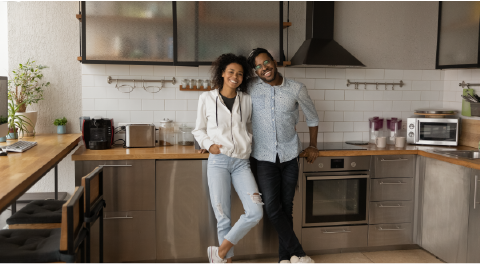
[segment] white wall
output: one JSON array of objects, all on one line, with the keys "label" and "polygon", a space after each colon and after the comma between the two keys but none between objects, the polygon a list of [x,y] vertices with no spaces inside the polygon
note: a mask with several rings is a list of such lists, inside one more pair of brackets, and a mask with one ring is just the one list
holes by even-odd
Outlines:
[{"label": "white wall", "polygon": [[[26,110],[35,110],[39,112],[36,128],[38,134],[56,133],[56,128],[53,124],[54,119],[65,116],[68,120],[67,133],[79,133],[78,118],[81,114],[81,64],[75,59],[79,54],[79,23],[75,16],[78,11],[78,2],[18,2],[10,1],[8,5],[8,42],[9,56],[8,61],[10,70],[14,69],[21,63],[33,58],[39,63],[51,67],[44,70],[44,79],[52,84],[45,89],[44,100],[33,106],[29,106]],[[59,165],[59,190],[72,193],[74,189],[74,164],[69,154]],[[53,170],[29,191],[54,191]]]},{"label": "white wall", "polygon": [[[389,1],[335,1],[334,39],[370,69],[391,69],[420,70],[435,69],[435,62],[438,16],[438,1],[411,1],[407,2]],[[288,30],[288,59],[293,56],[305,39],[305,24],[306,2],[302,1],[290,1],[290,21],[293,25]],[[284,1],[284,22],[287,17],[287,5]],[[284,39],[286,39],[287,30],[284,30]],[[284,41],[285,51],[287,43]]]},{"label": "white wall", "polygon": [[0,76],[7,76],[8,74],[8,21],[7,2],[5,1],[0,1]]}]

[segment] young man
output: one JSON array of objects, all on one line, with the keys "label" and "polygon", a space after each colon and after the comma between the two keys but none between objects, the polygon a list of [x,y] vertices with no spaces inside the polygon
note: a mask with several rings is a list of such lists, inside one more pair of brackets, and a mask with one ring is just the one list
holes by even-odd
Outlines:
[{"label": "young man", "polygon": [[309,97],[305,85],[296,81],[285,78],[277,71],[276,62],[268,51],[261,48],[256,48],[250,54],[247,60],[259,78],[252,81],[249,90],[252,100],[252,106],[253,148],[251,156],[256,164],[257,183],[263,196],[264,207],[267,215],[277,231],[279,239],[279,257],[280,263],[298,262],[303,263],[313,263],[312,259],[306,255],[293,230],[293,200],[298,178],[298,155],[303,150],[294,126],[298,123],[300,105],[306,117],[310,135],[310,146],[304,150],[307,157],[307,162],[312,163],[318,156],[317,142],[318,124],[319,119],[314,104]]}]

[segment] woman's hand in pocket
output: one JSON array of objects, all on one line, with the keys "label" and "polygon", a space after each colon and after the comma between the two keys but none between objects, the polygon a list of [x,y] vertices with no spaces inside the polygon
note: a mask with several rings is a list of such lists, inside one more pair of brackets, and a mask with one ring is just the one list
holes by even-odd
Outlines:
[{"label": "woman's hand in pocket", "polygon": [[210,146],[209,151],[210,153],[215,154],[219,154],[221,153],[220,151],[220,147],[221,149],[222,145],[214,144]]}]

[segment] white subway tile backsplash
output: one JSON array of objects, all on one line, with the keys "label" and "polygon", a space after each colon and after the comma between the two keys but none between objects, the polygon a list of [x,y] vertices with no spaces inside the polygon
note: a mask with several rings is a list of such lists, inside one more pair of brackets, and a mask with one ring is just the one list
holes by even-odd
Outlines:
[{"label": "white subway tile backsplash", "polygon": [[375,101],[374,104],[374,110],[377,111],[391,111],[392,107],[392,101]]},{"label": "white subway tile backsplash", "polygon": [[445,72],[444,80],[457,80],[458,78],[458,70],[457,70],[447,69],[449,70],[444,70]]},{"label": "white subway tile backsplash", "polygon": [[107,98],[106,95],[106,88],[102,87],[82,87],[82,98],[90,98],[94,99],[99,98]]},{"label": "white subway tile backsplash", "polygon": [[359,111],[370,111],[374,110],[374,105],[373,101],[355,101],[354,104],[354,110]]},{"label": "white subway tile backsplash", "polygon": [[345,79],[346,77],[346,71],[345,69],[327,68],[326,69],[326,78],[339,79]]},{"label": "white subway tile backsplash", "polygon": [[154,99],[154,93],[149,92],[142,88],[136,88],[130,93],[129,94],[131,99]]},{"label": "white subway tile backsplash", "polygon": [[95,110],[118,110],[119,104],[118,99],[95,99]]},{"label": "white subway tile backsplash", "polygon": [[[317,111],[317,114],[320,122],[323,121],[324,121],[324,111]],[[305,118],[304,116],[303,120],[300,121],[303,121],[305,120]]]},{"label": "white subway tile backsplash", "polygon": [[[336,79],[335,82],[335,89],[347,90],[352,90],[356,87],[353,85],[351,85],[347,86],[347,80],[343,79]],[[351,81],[353,81],[352,79]]]},{"label": "white subway tile backsplash", "polygon": [[346,72],[346,78],[349,79],[366,79],[366,70],[364,69],[348,69],[347,67]]},{"label": "white subway tile backsplash", "polygon": [[164,100],[142,100],[142,110],[164,110]]},{"label": "white subway tile backsplash", "polygon": [[305,121],[305,116],[303,111],[299,110],[299,120],[297,121],[305,122],[306,120]]},{"label": "white subway tile backsplash", "polygon": [[422,91],[421,94],[421,100],[424,101],[432,101],[439,100],[440,96],[439,97],[440,93],[439,91]]},{"label": "white subway tile backsplash", "polygon": [[421,92],[419,91],[403,91],[402,96],[402,100],[411,101],[420,100],[421,94]]},{"label": "white subway tile backsplash", "polygon": [[82,116],[90,116],[91,118],[98,117],[106,117],[106,112],[108,111],[96,110],[92,110],[94,111],[89,110],[85,110],[83,111],[82,112]]},{"label": "white subway tile backsplash", "polygon": [[106,70],[105,74],[108,75],[129,75],[130,73],[130,66],[128,65],[106,64]]},{"label": "white subway tile backsplash", "polygon": [[[411,104],[411,109],[409,110],[413,111],[418,109],[427,108],[431,105],[430,104],[428,101],[412,101]],[[411,114],[413,114],[412,112]]]},{"label": "white subway tile backsplash", "polygon": [[384,69],[366,69],[366,79],[384,79],[385,71]]},{"label": "white subway tile backsplash", "polygon": [[94,77],[94,75],[82,75],[82,85],[83,87],[88,86],[95,86]]},{"label": "white subway tile backsplash", "polygon": [[392,70],[386,69],[384,79],[403,79],[403,70]]},{"label": "white subway tile backsplash", "polygon": [[195,123],[196,121],[197,115],[197,111],[176,111],[176,118],[175,122],[180,123]]},{"label": "white subway tile backsplash", "polygon": [[298,122],[296,126],[296,131],[300,133],[308,133],[309,131],[309,129],[306,122]]},{"label": "white subway tile backsplash", "polygon": [[161,121],[166,118],[174,121],[175,123],[176,119],[176,111],[154,111],[154,121],[155,123],[159,123]]},{"label": "white subway tile backsplash", "polygon": [[176,75],[176,71],[175,66],[154,66],[154,68],[153,75],[158,76],[174,76]]},{"label": "white subway tile backsplash", "polygon": [[422,91],[426,90],[430,90],[430,81],[412,81],[412,90],[422,90]]},{"label": "white subway tile backsplash", "polygon": [[199,93],[201,92],[195,91],[181,91],[178,89],[176,89],[176,99],[190,99],[194,100],[199,98]]},{"label": "white subway tile backsplash", "polygon": [[188,109],[187,104],[187,100],[166,100],[165,103],[165,110],[186,110]]},{"label": "white subway tile backsplash", "polygon": [[129,123],[131,122],[130,115],[130,111],[107,111],[106,113],[106,117],[109,118],[113,118],[115,126],[117,126],[119,122],[120,123]]},{"label": "white subway tile backsplash", "polygon": [[315,106],[316,110],[327,111],[331,111],[335,110],[335,102],[333,101],[315,101]]},{"label": "white subway tile backsplash", "polygon": [[324,90],[335,89],[335,79],[316,79],[315,82],[315,89],[320,89]]},{"label": "white subway tile backsplash", "polygon": [[422,76],[423,74],[422,70],[404,70],[404,74],[403,78],[406,80],[422,80]]},{"label": "white subway tile backsplash", "polygon": [[125,93],[121,92],[117,89],[112,87],[104,87],[106,91],[106,98],[113,99],[125,99],[130,98],[130,93]]},{"label": "white subway tile backsplash", "polygon": [[344,91],[332,90],[326,90],[325,93],[325,100],[329,100],[333,101],[338,100],[344,100]]},{"label": "white subway tile backsplash", "polygon": [[306,68],[305,72],[306,78],[314,78],[316,79],[321,78],[325,78],[326,75],[325,70],[324,68]]},{"label": "white subway tile backsplash", "polygon": [[309,79],[299,78],[294,79],[299,82],[304,84],[308,90],[316,89],[315,88],[315,79]]},{"label": "white subway tile backsplash", "polygon": [[436,90],[443,91],[444,89],[444,81],[432,81],[431,80],[430,85],[431,90]]},{"label": "white subway tile backsplash", "polygon": [[363,133],[361,132],[346,132],[344,133],[343,134],[343,141],[361,141],[363,137]]},{"label": "white subway tile backsplash", "polygon": [[433,108],[443,108],[443,101],[430,101],[430,106],[428,107]]},{"label": "white subway tile backsplash", "polygon": [[335,110],[338,111],[349,111],[354,110],[354,106],[353,102],[347,101],[335,101]]},{"label": "white subway tile backsplash", "polygon": [[142,100],[140,99],[118,99],[118,110],[141,110],[142,106]]},{"label": "white subway tile backsplash", "polygon": [[95,99],[82,99],[82,110],[95,110]]},{"label": "white subway tile backsplash", "polygon": [[456,93],[452,91],[444,91],[444,97],[443,95],[444,100],[442,101],[456,101]]},{"label": "white subway tile backsplash", "polygon": [[369,112],[363,112],[364,116],[364,121],[368,121],[370,119],[368,118],[377,117],[383,116],[381,114],[381,112],[371,111],[367,111]]},{"label": "white subway tile backsplash", "polygon": [[402,100],[403,91],[385,91],[383,94],[383,100],[388,100],[397,101]]},{"label": "white subway tile backsplash", "polygon": [[334,124],[333,122],[319,122],[318,129],[319,132],[333,132]]},{"label": "white subway tile backsplash", "polygon": [[364,100],[383,100],[383,91],[365,91],[364,94]]},{"label": "white subway tile backsplash", "polygon": [[409,111],[411,108],[411,101],[393,101],[392,111]]},{"label": "white subway tile backsplash", "polygon": [[294,68],[289,67],[285,68],[285,74],[284,76],[288,78],[305,78],[305,68]]},{"label": "white subway tile backsplash", "polygon": [[471,79],[474,80],[480,80],[480,69],[472,69],[471,72]]},{"label": "white subway tile backsplash", "polygon": [[198,67],[177,66],[176,66],[176,76],[186,76],[184,77],[193,76],[198,76],[199,72]]},{"label": "white subway tile backsplash", "polygon": [[104,64],[82,64],[82,74],[85,75],[91,74],[96,75],[105,75],[105,70],[106,68]]},{"label": "white subway tile backsplash", "polygon": [[458,80],[464,81],[463,80],[467,81],[471,80],[472,76],[472,71],[469,69],[459,69],[458,72],[458,78],[457,76]]},{"label": "white subway tile backsplash", "polygon": [[344,112],[338,111],[326,111],[324,114],[324,121],[344,121]]},{"label": "white subway tile backsplash", "polygon": [[354,122],[354,131],[362,132],[369,131],[369,122],[367,121],[363,121],[365,122]]},{"label": "white subway tile backsplash", "polygon": [[317,142],[324,142],[324,137],[323,133],[318,133],[317,136]]},{"label": "white subway tile backsplash", "polygon": [[[211,73],[210,71],[212,67],[213,66],[209,66],[203,65],[204,66],[199,66],[198,69],[198,76],[207,77],[211,78]],[[174,75],[173,73],[172,75]]]},{"label": "white subway tile backsplash", "polygon": [[200,100],[189,100],[187,101],[187,105],[188,109],[186,110],[192,110],[196,111],[198,108],[198,101]]},{"label": "white subway tile backsplash", "polygon": [[344,121],[362,121],[364,120],[363,116],[364,112],[344,112]]},{"label": "white subway tile backsplash", "polygon": [[345,133],[324,133],[324,142],[343,142],[343,134]]},{"label": "white subway tile backsplash", "polygon": [[364,96],[364,91],[356,90],[345,90],[345,100],[355,101],[356,100],[363,100]]},{"label": "white subway tile backsplash", "polygon": [[324,95],[325,91],[321,90],[309,90],[308,93],[311,99],[314,100],[324,100],[325,96]]},{"label": "white subway tile backsplash", "polygon": [[[107,76],[99,75],[95,75],[93,76],[94,84],[95,86],[104,87],[108,86],[112,86],[112,85],[113,84],[108,84],[107,80]],[[121,82],[119,85],[123,84],[125,84]],[[114,88],[116,86],[114,85],[113,85]]]},{"label": "white subway tile backsplash", "polygon": [[152,65],[130,65],[130,75],[135,75],[148,76],[152,76],[154,71],[153,72],[154,66]]},{"label": "white subway tile backsplash", "polygon": [[154,121],[154,111],[130,111],[130,114],[131,122],[136,123],[153,123]]},{"label": "white subway tile backsplash", "polygon": [[441,80],[441,70],[423,70],[422,76],[422,80],[432,80],[430,81],[437,80]]},{"label": "white subway tile backsplash", "polygon": [[[177,88],[162,88],[159,92],[154,94],[154,99],[166,99],[164,100],[172,99],[176,99],[176,92]],[[187,93],[189,92],[184,92]]]},{"label": "white subway tile backsplash", "polygon": [[389,112],[382,112],[382,116],[385,118],[389,119],[393,117],[397,118],[401,118],[402,114],[402,112],[396,111],[398,112],[393,112],[387,111]]}]

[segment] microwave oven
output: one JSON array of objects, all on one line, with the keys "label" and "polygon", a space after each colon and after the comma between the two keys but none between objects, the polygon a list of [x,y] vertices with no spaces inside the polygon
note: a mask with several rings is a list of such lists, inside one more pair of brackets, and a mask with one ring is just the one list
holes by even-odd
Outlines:
[{"label": "microwave oven", "polygon": [[432,145],[455,146],[459,144],[460,127],[461,119],[455,116],[448,116],[444,118],[429,118],[422,116],[418,116],[416,117],[411,117],[407,119],[407,143],[423,145]]}]

